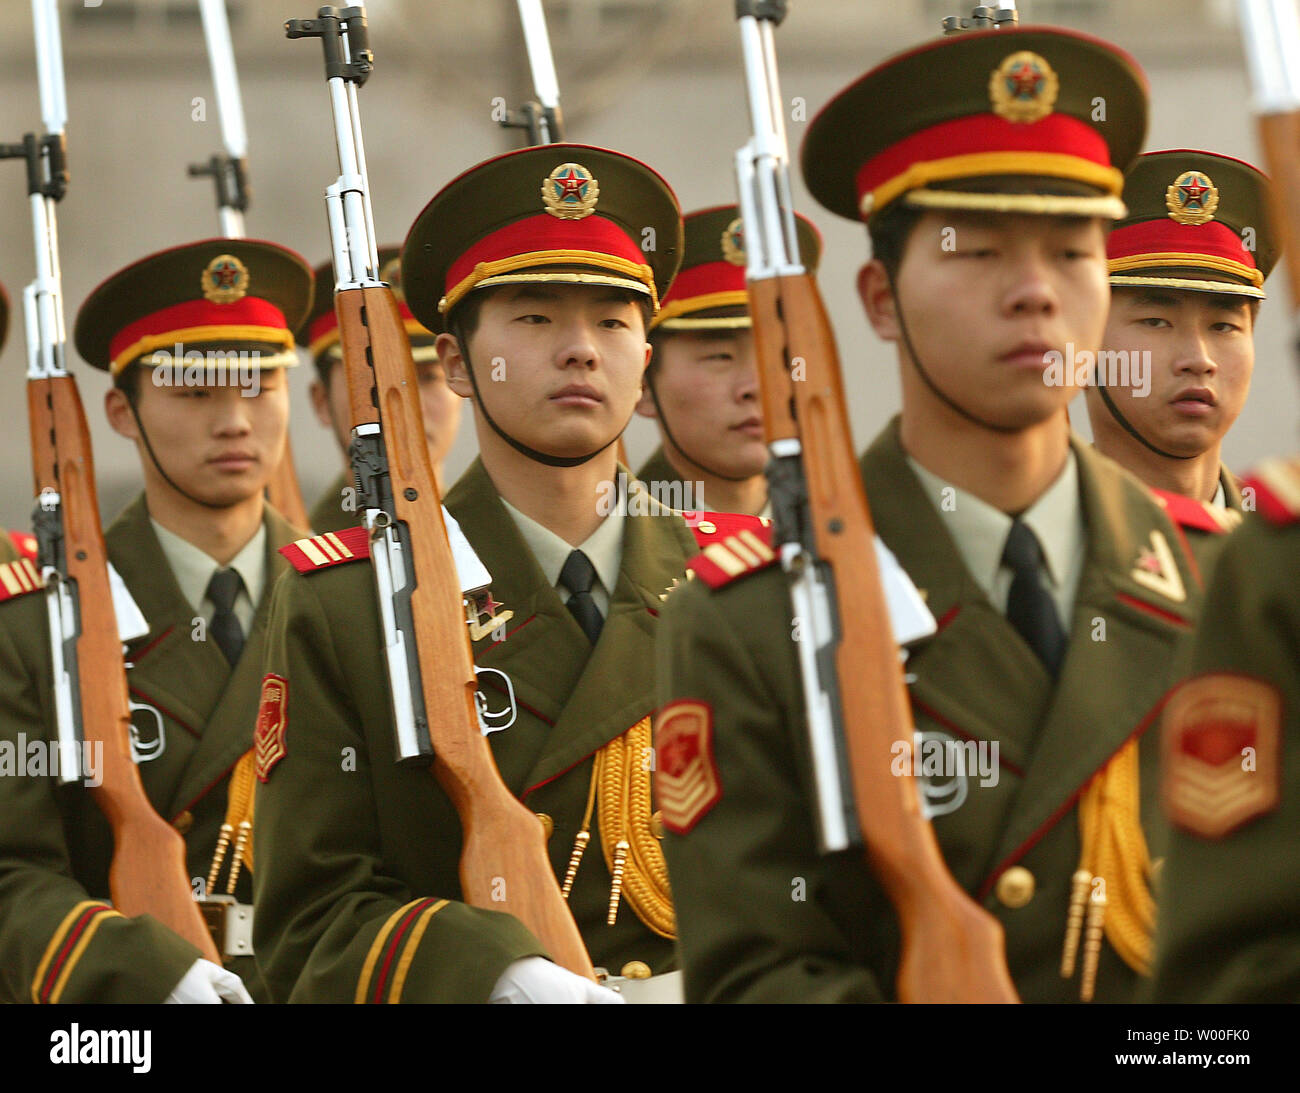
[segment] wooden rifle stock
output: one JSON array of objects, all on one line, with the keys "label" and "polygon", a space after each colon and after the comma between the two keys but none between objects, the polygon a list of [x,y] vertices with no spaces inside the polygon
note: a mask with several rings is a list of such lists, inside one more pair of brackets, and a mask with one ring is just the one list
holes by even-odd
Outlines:
[{"label": "wooden rifle stock", "polygon": [[1258,130],[1270,179],[1269,204],[1273,222],[1282,242],[1282,258],[1285,264],[1293,314],[1300,314],[1300,109],[1285,112],[1261,114],[1258,119]]},{"label": "wooden rifle stock", "polygon": [[107,567],[108,561],[100,522],[89,433],[74,378],[63,375],[28,381],[28,403],[36,492],[52,487],[60,494],[67,576],[78,593],[80,629],[77,645],[83,736],[101,762],[101,784],[88,790],[113,829],[114,849],[108,878],[113,907],[128,917],[147,913],[200,950],[203,957],[218,965],[223,963],[190,889],[183,837],[152,808],[130,750],[130,712],[126,678]]},{"label": "wooden rifle stock", "polygon": [[477,686],[460,585],[447,536],[438,490],[424,432],[411,350],[392,292],[386,287],[364,287],[337,292],[336,305],[354,425],[381,423],[397,522],[408,525],[416,586],[411,598],[420,672],[434,757],[433,772],[457,810],[464,833],[459,875],[464,901],[472,906],[514,914],[539,940],[555,962],[576,974],[596,978],[582,938],[552,872],[539,819],[502,783],[489,744],[478,726],[475,692]]},{"label": "wooden rifle stock", "polygon": [[[896,910],[903,938],[896,992],[903,1002],[1019,1001],[1007,967],[1002,926],[964,892],[947,869],[931,825],[921,811],[919,791],[910,773],[898,777],[891,772],[901,743],[910,772],[914,729],[874,547],[874,529],[852,442],[834,338],[813,276],[807,274],[751,280],[748,284],[767,440],[800,439],[817,557],[832,568],[840,631],[836,663],[857,815],[870,863]],[[795,361],[802,369],[802,377],[790,371]]]}]

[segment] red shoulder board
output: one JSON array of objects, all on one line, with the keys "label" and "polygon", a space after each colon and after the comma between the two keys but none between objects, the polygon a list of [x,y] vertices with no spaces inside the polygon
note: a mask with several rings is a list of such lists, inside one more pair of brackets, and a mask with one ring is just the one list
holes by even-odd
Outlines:
[{"label": "red shoulder board", "polygon": [[[770,520],[750,516],[710,513],[698,515],[701,523],[693,529],[702,548],[701,553],[688,561],[686,569],[715,589],[743,575],[763,569],[777,561],[777,555],[772,547],[772,529]],[[709,531],[705,525],[712,525],[715,530]]]},{"label": "red shoulder board", "polygon": [[24,557],[12,562],[0,564],[0,602],[39,590],[44,587],[42,576],[31,559]]},{"label": "red shoulder board", "polygon": [[1218,511],[1213,506],[1188,496],[1153,488],[1151,491],[1173,521],[1181,527],[1190,528],[1214,534],[1224,534],[1239,522],[1239,513],[1228,514],[1228,510]]},{"label": "red shoulder board", "polygon": [[1280,527],[1300,521],[1300,456],[1287,459],[1273,459],[1262,464],[1243,482],[1243,491],[1252,490],[1255,496],[1255,508],[1270,522]]},{"label": "red shoulder board", "polygon": [[753,531],[770,546],[771,540],[771,520],[767,518],[741,514],[691,510],[680,513],[693,533],[700,549],[746,530]]},{"label": "red shoulder board", "polygon": [[369,532],[364,528],[356,527],[301,539],[281,548],[280,552],[299,573],[306,573],[369,557]]},{"label": "red shoulder board", "polygon": [[35,536],[28,532],[19,530],[9,530],[8,535],[12,543],[22,557],[35,561],[37,557],[37,542]]}]

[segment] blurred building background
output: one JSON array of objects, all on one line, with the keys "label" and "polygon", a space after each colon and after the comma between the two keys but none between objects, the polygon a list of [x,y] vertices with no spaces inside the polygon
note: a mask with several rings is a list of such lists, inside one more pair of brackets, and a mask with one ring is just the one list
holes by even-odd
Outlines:
[{"label": "blurred building background", "polygon": [[[60,3],[68,84],[71,190],[59,210],[68,328],[81,301],[102,278],[148,252],[218,234],[211,182],[186,178],[186,167],[220,149],[220,130],[195,0],[69,0]],[[731,0],[545,0],[570,139],[615,147],[649,162],[669,178],[685,209],[734,200],[733,152],[749,135]],[[421,207],[444,183],[478,160],[522,143],[491,120],[494,99],[517,103],[532,92],[513,0],[372,0],[368,8],[377,68],[360,96],[379,240],[399,242]],[[296,248],[314,265],[329,253],[322,191],[338,175],[319,44],[284,40],[283,19],[315,15],[315,0],[228,0],[250,143],[252,194],[247,233]],[[1136,55],[1149,74],[1154,102],[1148,147],[1205,147],[1259,162],[1234,0],[1022,0],[1022,21],[1064,25],[1115,41]],[[788,134],[797,153],[805,121],[839,88],[892,53],[935,35],[943,17],[970,9],[934,0],[797,0],[778,37],[784,97],[793,105]],[[864,229],[820,211],[796,180],[796,206],[816,220],[826,239],[820,280],[839,339],[856,438],[862,447],[899,406],[894,354],[868,331],[853,289],[854,274],[867,253]],[[21,288],[32,277],[32,240],[21,166],[0,162],[0,273],[15,309],[0,363],[0,523],[24,526],[32,494],[25,403]],[[1280,268],[1259,322],[1257,368],[1250,403],[1227,442],[1227,462],[1236,469],[1297,445],[1300,389],[1289,346],[1290,320]],[[0,141],[14,141],[40,123],[28,4],[4,0],[8,31],[0,40]],[[139,487],[137,463],[129,445],[109,431],[99,405],[108,379],[73,359],[92,426],[104,508],[111,514]],[[314,420],[306,395],[310,365],[294,373],[293,443],[308,504],[342,464],[332,440]],[[656,441],[651,424],[636,418],[626,440],[635,464]],[[468,412],[448,470],[457,475],[476,450]]]}]

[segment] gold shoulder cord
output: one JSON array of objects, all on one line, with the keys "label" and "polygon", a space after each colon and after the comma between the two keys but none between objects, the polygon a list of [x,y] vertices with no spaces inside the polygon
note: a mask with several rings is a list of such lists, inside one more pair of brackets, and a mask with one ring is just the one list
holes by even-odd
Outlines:
[{"label": "gold shoulder cord", "polygon": [[1140,821],[1138,741],[1130,740],[1088,785],[1081,796],[1078,812],[1082,847],[1079,867],[1073,876],[1061,973],[1067,979],[1073,975],[1082,934],[1083,946],[1080,997],[1085,1002],[1093,999],[1103,932],[1118,955],[1140,975],[1150,976],[1156,905],[1150,890],[1151,861]]},{"label": "gold shoulder cord", "polygon": [[586,810],[564,878],[563,893],[568,898],[582,854],[590,838],[591,815],[598,800],[601,845],[612,879],[607,924],[613,925],[624,897],[639,919],[653,932],[668,939],[675,939],[675,921],[665,860],[655,831],[651,789],[653,763],[651,718],[647,716],[596,753]]},{"label": "gold shoulder cord", "polygon": [[213,894],[231,839],[235,838],[234,850],[225,890],[227,894],[233,894],[242,867],[246,865],[251,873],[253,866],[251,837],[254,803],[255,753],[251,749],[238,760],[232,771],[228,789],[228,805],[225,821],[222,825],[207,879],[205,892],[209,897]]}]

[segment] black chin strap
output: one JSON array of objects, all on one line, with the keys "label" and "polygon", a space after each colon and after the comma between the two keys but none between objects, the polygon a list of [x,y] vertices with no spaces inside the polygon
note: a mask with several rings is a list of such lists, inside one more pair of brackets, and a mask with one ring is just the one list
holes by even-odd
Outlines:
[{"label": "black chin strap", "polygon": [[735,476],[725,474],[711,467],[686,450],[674,436],[657,394],[652,376],[646,376],[645,383],[651,396],[660,424],[667,439],[687,460],[708,474],[721,480],[731,482],[743,482],[754,476],[747,475]]},{"label": "black chin strap", "polygon": [[179,486],[166,472],[156,455],[137,409],[134,393],[124,389],[128,403],[147,452],[154,466],[165,482],[183,497],[200,506],[214,510],[223,510],[229,505],[205,501],[191,494]]},{"label": "black chin strap", "polygon": [[1017,427],[1003,426],[984,420],[960,405],[938,386],[925,369],[919,356],[911,340],[904,317],[899,294],[892,274],[886,269],[886,274],[893,299],[897,318],[903,343],[916,370],[932,393],[954,412],[977,426],[1001,433],[1008,434],[1020,431]]},{"label": "black chin strap", "polygon": [[1196,454],[1185,456],[1176,455],[1158,448],[1142,435],[1124,416],[1109,394],[1099,365],[1096,372],[1096,384],[1103,402],[1107,409],[1115,420],[1124,430],[1141,444],[1155,454],[1161,457],[1180,461],[1198,458]]},{"label": "black chin strap", "polygon": [[621,429],[607,442],[588,454],[574,457],[559,457],[542,452],[527,445],[506,433],[495,421],[487,408],[481,393],[469,355],[467,341],[458,325],[453,332],[460,348],[460,353],[469,376],[477,405],[487,422],[498,436],[521,454],[534,461],[547,466],[558,467],[571,467],[585,464],[616,443],[631,420],[631,416]]}]

